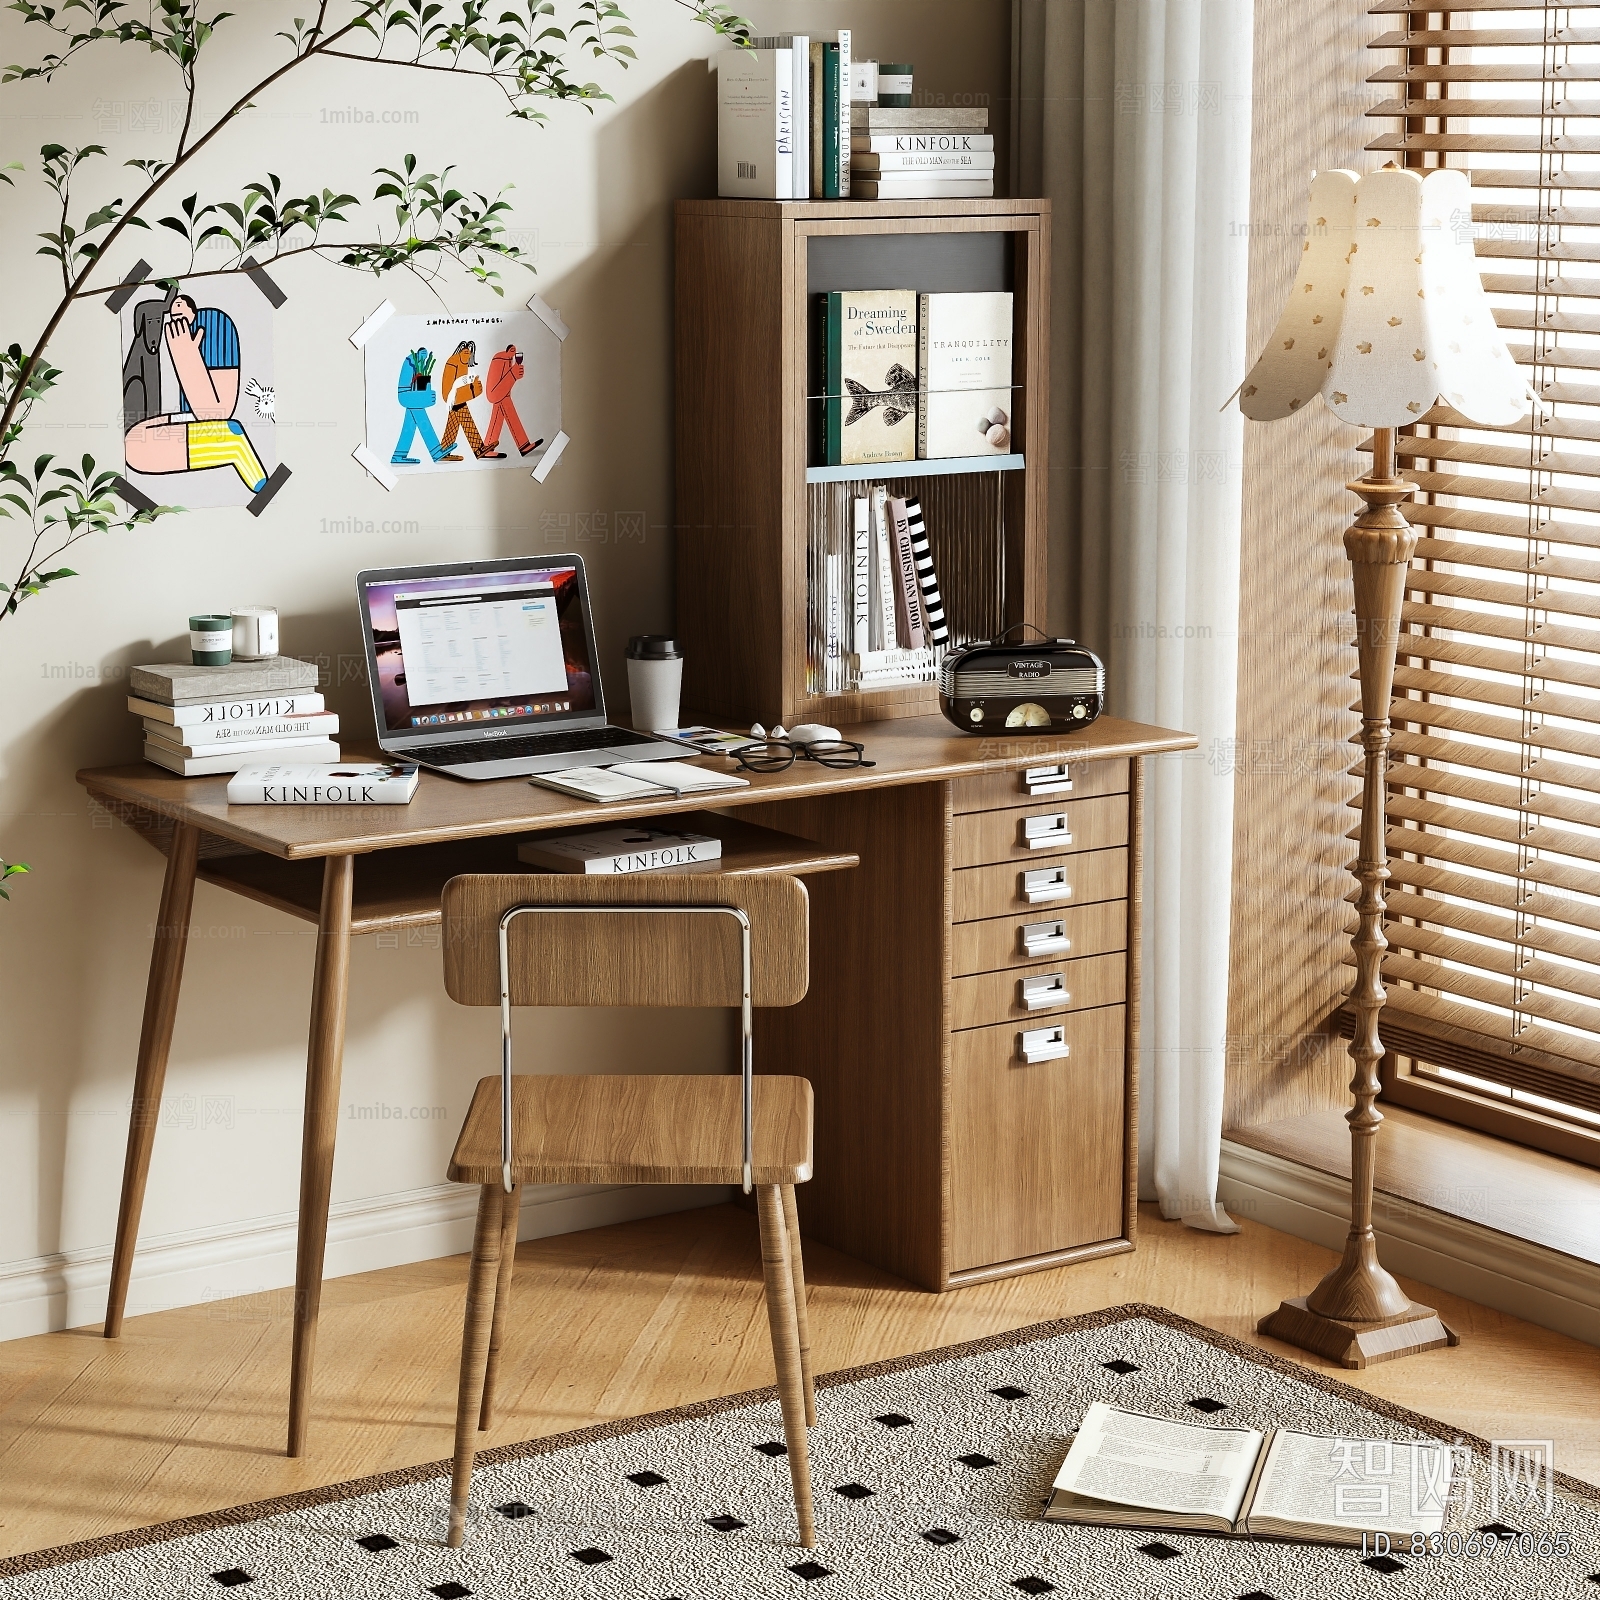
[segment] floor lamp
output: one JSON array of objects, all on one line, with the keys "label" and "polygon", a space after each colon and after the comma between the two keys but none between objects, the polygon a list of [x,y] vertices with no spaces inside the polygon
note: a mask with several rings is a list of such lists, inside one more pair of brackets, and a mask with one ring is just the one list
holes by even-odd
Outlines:
[{"label": "floor lamp", "polygon": [[1371,472],[1348,486],[1367,506],[1343,537],[1352,572],[1365,760],[1356,876],[1358,924],[1354,937],[1353,1033],[1351,1226],[1341,1262],[1306,1296],[1285,1300],[1257,1330],[1353,1369],[1459,1341],[1432,1308],[1413,1302],[1379,1262],[1372,1222],[1381,1044],[1377,1018],[1386,999],[1381,970],[1387,869],[1385,787],[1391,704],[1405,576],[1418,539],[1400,507],[1414,491],[1395,471],[1395,428],[1417,421],[1512,425],[1527,414],[1529,388],[1503,342],[1479,279],[1472,243],[1470,189],[1460,170],[1436,168],[1424,174],[1390,165],[1363,177],[1337,169],[1314,176],[1299,272],[1271,340],[1239,391],[1241,411],[1255,422],[1283,419],[1319,395],[1339,419],[1373,431]]}]

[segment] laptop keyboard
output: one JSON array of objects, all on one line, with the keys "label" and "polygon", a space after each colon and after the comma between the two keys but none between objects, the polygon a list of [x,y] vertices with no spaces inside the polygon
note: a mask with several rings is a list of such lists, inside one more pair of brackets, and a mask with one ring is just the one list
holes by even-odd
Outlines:
[{"label": "laptop keyboard", "polygon": [[479,741],[470,741],[429,746],[416,752],[432,765],[507,760],[657,743],[657,736],[608,727]]}]

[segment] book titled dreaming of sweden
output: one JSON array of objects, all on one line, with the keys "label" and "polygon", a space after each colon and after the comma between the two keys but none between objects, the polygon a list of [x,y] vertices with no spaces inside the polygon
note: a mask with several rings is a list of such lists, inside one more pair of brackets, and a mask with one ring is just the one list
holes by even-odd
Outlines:
[{"label": "book titled dreaming of sweden", "polygon": [[911,289],[836,291],[819,297],[818,321],[823,389],[825,460],[828,465],[869,464],[916,459],[917,400],[917,294]]}]

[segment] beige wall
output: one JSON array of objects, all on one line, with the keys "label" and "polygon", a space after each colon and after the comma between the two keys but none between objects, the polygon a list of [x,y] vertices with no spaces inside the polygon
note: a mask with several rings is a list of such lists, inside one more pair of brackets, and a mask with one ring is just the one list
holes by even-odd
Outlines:
[{"label": "beige wall", "polygon": [[[1346,742],[1355,729],[1350,578],[1340,539],[1357,506],[1343,485],[1357,474],[1357,432],[1317,404],[1284,421],[1245,430],[1244,490],[1227,1123],[1250,1123],[1344,1103],[1349,1067],[1343,1042],[1320,1031],[1343,989],[1349,843],[1352,749]],[[1369,85],[1366,43],[1377,29],[1363,0],[1257,0],[1248,348],[1256,353],[1269,336],[1296,268],[1310,174],[1331,165],[1364,171],[1382,162],[1362,149],[1380,126],[1362,115],[1378,97]]]},{"label": "beige wall", "polygon": [[[594,112],[556,105],[544,130],[503,119],[489,89],[390,68],[314,68],[245,116],[209,162],[199,187],[210,192],[274,169],[290,184],[367,190],[370,170],[412,150],[430,166],[453,160],[474,189],[514,182],[515,227],[539,270],[535,285],[568,321],[564,414],[573,443],[545,486],[517,472],[415,480],[388,496],[349,459],[361,432],[362,365],[346,336],[386,294],[404,312],[434,305],[423,287],[298,261],[277,274],[290,297],[276,328],[280,452],[295,474],[260,522],[237,510],[190,514],[76,551],[77,577],[0,626],[6,712],[0,727],[0,851],[34,865],[0,913],[0,1334],[33,1331],[50,1306],[76,1324],[99,1317],[161,860],[127,829],[97,825],[71,775],[79,767],[135,759],[139,743],[121,682],[129,664],[173,657],[189,611],[254,602],[279,607],[287,652],[327,656],[335,680],[329,694],[350,733],[371,733],[352,602],[352,575],[363,566],[581,549],[590,563],[604,669],[617,692],[627,634],[671,629],[670,200],[714,192],[714,103],[703,60],[718,43],[667,0],[634,0],[639,65],[624,75],[596,68],[618,100]],[[293,1277],[286,1222],[295,1205],[311,932],[298,923],[201,884],[144,1225],[167,1276],[134,1285],[135,1309],[282,1285]],[[464,1223],[435,1194],[473,1079],[494,1065],[494,1017],[455,1010],[440,995],[438,950],[356,939],[330,1269],[346,1271],[465,1247]],[[5,340],[26,337],[51,301],[52,269],[29,242],[49,221],[34,153],[43,141],[106,143],[114,160],[162,153],[171,140],[129,131],[131,108],[166,123],[176,80],[134,48],[100,47],[50,86],[5,88],[3,158],[26,157],[32,171],[0,196],[7,229]],[[1008,0],[817,0],[743,7],[760,29],[853,26],[858,54],[913,59],[923,91],[989,99],[1004,144],[1011,53]],[[720,1022],[697,1015],[552,1014],[521,1030],[528,1052],[570,1068],[692,1066],[728,1042]],[[25,448],[116,459],[119,388],[113,318],[93,304],[74,311],[50,352],[67,377]],[[296,9],[286,3],[246,7],[207,59],[201,109],[215,109],[270,47],[266,36]],[[550,1205],[523,1227],[574,1227],[623,1213],[632,1196]],[[643,512],[646,541],[620,547],[577,536],[593,512]],[[41,45],[5,11],[0,60],[31,59]],[[490,292],[458,282],[442,291],[453,311],[490,305]],[[91,182],[113,185],[121,166],[104,163]],[[327,120],[353,108],[372,121]]]}]

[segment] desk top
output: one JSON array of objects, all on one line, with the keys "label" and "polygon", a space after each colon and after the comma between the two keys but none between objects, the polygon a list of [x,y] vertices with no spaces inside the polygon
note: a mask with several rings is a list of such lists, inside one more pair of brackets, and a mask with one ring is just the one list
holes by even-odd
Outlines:
[{"label": "desk top", "polygon": [[[226,799],[227,776],[183,778],[147,763],[81,770],[76,777],[91,792],[290,861],[584,825],[697,810],[713,805],[721,812],[737,806],[894,785],[954,779],[1060,761],[1076,762],[1182,751],[1197,746],[1195,735],[1105,717],[1070,735],[1031,737],[963,736],[940,716],[870,722],[841,731],[864,744],[873,768],[836,770],[802,760],[780,774],[751,775],[749,788],[674,799],[665,795],[603,805],[574,799],[517,778],[480,782],[454,779],[424,770],[412,802],[393,806],[230,806]],[[347,760],[373,760],[381,754],[373,744],[353,741],[344,746]],[[732,764],[719,755],[695,759],[716,770],[733,771]]]}]

